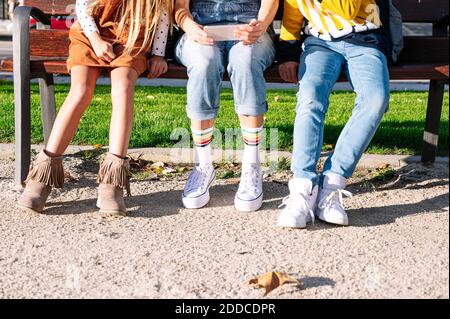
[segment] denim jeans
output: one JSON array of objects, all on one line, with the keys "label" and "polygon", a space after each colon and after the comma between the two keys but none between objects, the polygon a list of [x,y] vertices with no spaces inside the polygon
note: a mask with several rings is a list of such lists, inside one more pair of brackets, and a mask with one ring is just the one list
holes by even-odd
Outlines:
[{"label": "denim jeans", "polygon": [[357,95],[352,115],[342,131],[335,146],[334,152],[326,160],[322,177],[330,172],[348,178],[352,175],[360,158],[372,139],[389,105],[389,77],[386,57],[382,52],[374,48],[356,45],[341,41],[330,42],[310,36],[305,40],[300,61],[299,76],[300,81],[298,94],[294,134],[294,145],[292,167],[294,177],[310,179],[314,185],[320,184],[323,178],[319,178],[316,167],[320,156],[323,143],[324,122],[329,104],[329,97],[333,87],[341,73],[344,70]]},{"label": "denim jeans", "polygon": [[202,45],[192,41],[184,34],[176,46],[176,56],[179,62],[186,66],[189,78],[187,86],[187,112],[190,119],[197,120],[216,119],[219,109],[221,84],[226,69],[228,73],[232,84],[236,112],[238,115],[257,116],[267,112],[266,91],[266,84],[263,72],[273,63],[275,56],[275,50],[271,36],[267,32],[255,43],[251,45],[245,45],[241,42],[233,41],[216,42],[213,46]]}]

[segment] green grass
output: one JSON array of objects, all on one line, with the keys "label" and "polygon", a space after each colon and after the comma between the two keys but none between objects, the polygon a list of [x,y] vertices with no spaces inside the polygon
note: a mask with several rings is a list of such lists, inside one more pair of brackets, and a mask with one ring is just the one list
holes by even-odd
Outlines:
[{"label": "green grass", "polygon": [[[130,147],[167,147],[175,144],[170,138],[172,130],[178,127],[189,128],[189,122],[185,113],[185,88],[162,88],[140,87],[136,88],[135,121]],[[394,92],[391,96],[390,110],[386,115],[367,152],[381,154],[416,154],[420,152],[422,140],[427,99],[427,92]],[[99,86],[91,106],[83,118],[73,143],[82,145],[107,144],[111,109],[110,86]],[[266,126],[270,128],[279,128],[279,148],[285,150],[292,150],[293,125],[295,114],[295,90],[268,90],[269,109]],[[334,92],[331,97],[325,128],[325,143],[328,150],[336,141],[340,132],[351,114],[355,95],[350,92]],[[0,82],[0,142],[5,143],[14,142],[14,122],[13,91],[12,84],[8,82]],[[225,128],[239,128],[238,117],[235,115],[231,90],[223,90],[221,101],[221,109],[216,127],[223,132]],[[32,143],[42,143],[43,139],[40,119],[38,85],[32,85]],[[448,137],[449,99],[448,92],[445,93],[439,140],[439,155],[448,155]],[[56,85],[57,104],[61,105],[69,90],[68,85]]]}]

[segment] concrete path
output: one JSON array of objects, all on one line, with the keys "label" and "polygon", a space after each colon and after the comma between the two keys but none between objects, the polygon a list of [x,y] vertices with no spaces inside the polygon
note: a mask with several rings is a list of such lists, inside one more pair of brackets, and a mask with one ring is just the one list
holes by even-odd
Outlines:
[{"label": "concrete path", "polygon": [[14,207],[21,190],[13,184],[13,162],[0,159],[0,298],[60,298],[65,297],[88,298],[219,298],[260,298],[264,293],[247,285],[249,279],[272,270],[284,271],[299,279],[303,288],[289,285],[268,294],[270,298],[449,298],[449,203],[448,164],[440,164],[427,168],[417,164],[410,164],[399,169],[397,179],[381,182],[370,180],[368,170],[358,171],[349,188],[356,196],[345,201],[351,221],[350,227],[335,227],[319,222],[305,230],[287,230],[274,227],[281,198],[287,195],[287,175],[279,174],[265,181],[265,202],[261,211],[249,214],[237,213],[232,206],[237,180],[219,180],[211,191],[212,199],[209,206],[200,210],[184,210],[179,202],[186,175],[157,181],[134,180],[132,184],[133,197],[126,199],[130,210],[129,217],[117,219],[99,216],[95,208],[97,163],[70,156],[65,161],[66,169],[80,179],[67,183],[64,192],[54,190],[45,214],[40,215],[23,212]]}]

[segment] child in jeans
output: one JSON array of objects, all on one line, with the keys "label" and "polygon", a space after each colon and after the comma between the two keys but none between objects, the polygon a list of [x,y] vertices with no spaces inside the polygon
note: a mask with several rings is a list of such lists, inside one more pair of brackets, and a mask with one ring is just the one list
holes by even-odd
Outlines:
[{"label": "child in jeans", "polygon": [[110,129],[109,152],[100,167],[98,178],[99,188],[97,205],[101,212],[122,215],[127,214],[124,199],[124,188],[129,192],[129,160],[127,154],[133,119],[135,81],[147,68],[149,51],[151,53],[149,70],[151,78],[159,76],[167,70],[167,64],[164,58],[164,54],[173,2],[164,0],[77,0],[76,5],[78,21],[71,27],[69,57],[67,63],[71,78],[71,88],[68,96],[58,114],[45,150],[39,154],[33,164],[28,176],[25,189],[18,202],[19,207],[37,212],[44,211],[46,201],[53,187],[62,188],[64,183],[63,154],[75,133],[81,117],[92,99],[97,79],[103,69],[109,70],[111,76],[112,114]]},{"label": "child in jeans", "polygon": [[[188,180],[184,190],[182,200],[186,208],[201,208],[209,202],[209,189],[215,177],[215,173],[211,158],[211,141],[214,122],[219,110],[221,83],[226,70],[229,74],[233,89],[235,109],[240,118],[243,137],[245,144],[240,185],[235,198],[235,206],[238,211],[255,211],[261,207],[263,198],[262,181],[262,174],[260,166],[259,149],[264,118],[267,108],[264,72],[273,62],[275,54],[272,39],[268,32],[278,7],[278,0],[238,0],[234,1],[216,0],[177,0],[175,7],[175,19],[179,27],[185,31],[176,48],[176,57],[188,70],[189,79],[187,87],[187,113],[190,119],[196,154],[196,165]],[[224,24],[248,24],[244,27],[236,28],[235,33],[241,41],[214,42],[202,28],[208,25],[222,25]]]},{"label": "child in jeans", "polygon": [[[279,217],[278,225],[283,227],[302,228],[316,216],[323,221],[339,225],[348,225],[348,217],[343,207],[343,197],[352,195],[345,190],[347,178],[352,175],[360,158],[372,139],[389,104],[389,79],[387,58],[390,54],[388,11],[387,1],[361,0],[285,0],[280,46],[279,67],[280,75],[285,81],[296,82],[300,79],[294,133],[294,144],[292,166],[294,177],[289,184],[290,194],[283,202],[286,206]],[[321,152],[323,141],[324,122],[329,104],[329,97],[333,87],[342,71],[344,70],[357,95],[353,113],[340,135],[332,155],[326,160],[322,175],[318,175],[316,168]],[[301,32],[307,37],[301,48]]]}]

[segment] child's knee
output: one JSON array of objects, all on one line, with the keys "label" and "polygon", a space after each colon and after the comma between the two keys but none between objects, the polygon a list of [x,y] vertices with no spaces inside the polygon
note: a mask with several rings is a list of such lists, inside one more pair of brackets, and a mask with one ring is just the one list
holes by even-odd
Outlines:
[{"label": "child's knee", "polygon": [[74,84],[74,82],[71,86],[70,92],[70,96],[76,100],[80,103],[89,103],[91,100],[93,96],[95,87],[86,83],[80,83]]},{"label": "child's knee", "polygon": [[302,81],[300,84],[300,89],[297,95],[297,113],[303,113],[307,112],[310,113],[325,114],[327,109],[328,101],[328,90],[324,87],[325,83],[318,82],[314,82]]},{"label": "child's knee", "polygon": [[235,45],[235,46],[230,53],[228,70],[235,73],[239,72],[244,73],[259,74],[263,74],[264,70],[272,65],[275,57],[275,51],[271,40],[268,35],[264,35],[260,43],[257,43],[251,46],[245,45],[241,43]]},{"label": "child's knee", "polygon": [[359,103],[363,105],[358,105],[359,107],[363,106],[366,110],[368,116],[372,115],[376,117],[383,114],[388,111],[389,105],[389,101],[390,97],[389,90],[384,88],[378,88],[374,87],[364,93],[364,98]]},{"label": "child's knee", "polygon": [[219,78],[224,71],[222,62],[219,56],[214,56],[206,55],[208,56],[198,57],[198,60],[188,67],[190,76],[208,77],[219,76]]},{"label": "child's knee", "polygon": [[135,81],[126,78],[122,78],[120,79],[115,79],[112,89],[112,94],[114,94],[129,95],[134,93]]}]

